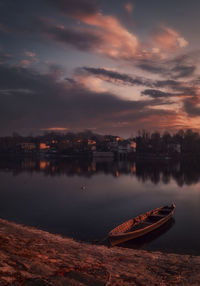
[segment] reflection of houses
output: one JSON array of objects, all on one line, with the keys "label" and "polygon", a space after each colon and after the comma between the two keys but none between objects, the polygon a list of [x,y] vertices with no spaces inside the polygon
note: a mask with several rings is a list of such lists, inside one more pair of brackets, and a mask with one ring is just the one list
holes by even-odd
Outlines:
[{"label": "reflection of houses", "polygon": [[48,161],[41,160],[39,164],[40,166],[40,170],[44,170],[48,167],[50,166],[50,162]]},{"label": "reflection of houses", "polygon": [[112,152],[108,152],[94,151],[93,153],[93,157],[96,158],[113,158],[114,157],[114,153]]},{"label": "reflection of houses", "polygon": [[32,171],[36,169],[37,163],[38,162],[28,159],[30,160],[23,160],[21,163],[21,167],[23,170],[27,170],[31,171],[32,169]]}]

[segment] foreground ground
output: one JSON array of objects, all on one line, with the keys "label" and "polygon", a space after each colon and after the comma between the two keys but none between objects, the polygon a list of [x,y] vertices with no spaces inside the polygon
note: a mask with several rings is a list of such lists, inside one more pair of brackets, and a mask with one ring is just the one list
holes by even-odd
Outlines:
[{"label": "foreground ground", "polygon": [[6,285],[15,286],[24,285],[31,286],[35,285],[42,286],[52,285],[59,286],[76,286],[91,285],[91,286],[128,285],[200,285],[200,257],[187,255],[165,254],[158,252],[149,252],[141,250],[133,250],[116,247],[110,248],[103,246],[97,246],[84,243],[79,243],[69,238],[65,238],[32,228],[21,226],[0,219],[0,286]]}]

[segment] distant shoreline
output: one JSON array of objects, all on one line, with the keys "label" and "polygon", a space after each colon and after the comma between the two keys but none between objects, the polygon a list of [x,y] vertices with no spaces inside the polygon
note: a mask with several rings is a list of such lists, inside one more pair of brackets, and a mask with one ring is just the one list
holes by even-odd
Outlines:
[{"label": "distant shoreline", "polygon": [[58,235],[54,235],[47,232],[30,227],[20,225],[0,219],[0,258],[1,262],[0,269],[0,281],[1,285],[27,285],[55,285],[118,285],[149,285],[200,285],[200,256],[173,254],[140,250],[131,250],[118,247],[110,248],[103,246],[89,245],[91,244],[77,242],[69,238],[64,238]]},{"label": "distant shoreline", "polygon": [[112,156],[105,157],[107,156],[99,157],[93,157],[91,153],[87,153],[67,154],[49,154],[41,153],[37,152],[39,153],[0,153],[0,158],[21,158],[42,159],[74,159],[72,158],[81,159],[87,159],[89,160],[101,158],[102,159],[106,159],[118,161],[124,161],[145,160],[161,160],[165,161],[174,160],[182,160],[186,159],[189,160],[191,159],[200,160],[200,155],[198,154],[178,154],[171,156],[172,155],[162,154],[155,154],[151,153],[137,154],[139,153],[132,154],[123,159],[119,158],[116,156],[110,157]]}]

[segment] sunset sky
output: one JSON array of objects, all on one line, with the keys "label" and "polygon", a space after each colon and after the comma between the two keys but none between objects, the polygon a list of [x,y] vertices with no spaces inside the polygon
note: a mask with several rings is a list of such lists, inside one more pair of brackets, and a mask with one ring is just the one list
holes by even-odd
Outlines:
[{"label": "sunset sky", "polygon": [[38,0],[31,1],[23,0],[0,0],[0,136],[9,135],[16,131],[23,135],[36,134],[49,130],[72,131],[76,132],[87,129],[97,133],[108,133],[129,136],[136,133],[140,129],[163,131],[167,130],[171,132],[181,128],[192,128],[200,131],[200,67],[199,63],[200,55],[200,0],[135,0],[131,1],[117,0]]}]

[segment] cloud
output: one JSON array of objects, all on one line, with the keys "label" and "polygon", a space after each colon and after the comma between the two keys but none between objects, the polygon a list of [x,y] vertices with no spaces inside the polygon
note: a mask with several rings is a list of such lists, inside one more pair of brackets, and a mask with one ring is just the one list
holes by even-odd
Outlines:
[{"label": "cloud", "polygon": [[31,61],[26,59],[23,59],[23,61],[22,59],[18,65],[19,66],[24,68],[30,65],[31,63]]},{"label": "cloud", "polygon": [[43,22],[41,22],[41,28],[44,30],[42,31],[52,39],[71,46],[75,47],[80,50],[85,51],[95,51],[99,48],[98,47],[103,45],[103,39],[92,30],[85,28],[75,27],[77,28],[64,28],[64,27],[49,25],[51,24]]},{"label": "cloud", "polygon": [[124,7],[125,7],[125,9],[128,14],[132,14],[134,7],[132,3],[131,2],[127,2]]},{"label": "cloud", "polygon": [[[80,49],[83,47],[85,51],[86,50],[93,51],[111,58],[118,59],[125,59],[136,58],[139,53],[138,49],[139,45],[138,39],[136,35],[128,31],[119,21],[115,16],[105,15],[100,11],[99,6],[97,1],[81,0],[77,0],[73,1],[71,0],[63,1],[65,0],[53,1],[49,1],[63,13],[82,22],[88,26],[88,28],[79,28],[79,30],[75,30],[74,28],[64,28],[63,31],[59,30],[58,28],[53,31],[53,27],[51,27],[51,34],[54,35],[54,39],[60,40],[66,43],[69,43]],[[91,46],[89,46],[89,38],[91,38]],[[78,38],[81,38],[79,43]],[[84,36],[86,37],[84,42]]]},{"label": "cloud", "polygon": [[92,51],[99,54],[115,59],[128,59],[137,57],[138,41],[137,37],[125,29],[118,21],[118,20],[111,16],[104,16],[101,14],[97,14],[93,15],[90,15],[86,17],[82,17],[81,20],[85,23],[89,25],[89,27],[69,27],[71,28],[56,25],[54,26],[43,22],[42,27],[43,31],[47,34],[53,39],[60,42],[64,43],[68,45],[72,45],[80,50],[87,51]]},{"label": "cloud", "polygon": [[200,98],[198,97],[194,97],[190,98],[186,98],[184,101],[184,109],[187,114],[193,117],[197,117],[200,116]]},{"label": "cloud", "polygon": [[161,63],[151,62],[150,61],[145,63],[142,62],[136,65],[138,67],[143,70],[148,72],[164,76],[165,77],[172,77],[176,79],[189,77],[193,75],[196,69],[196,67],[197,66],[193,65],[175,64],[171,62],[167,62],[160,64]]},{"label": "cloud", "polygon": [[193,54],[189,53],[190,54],[186,54],[173,58],[169,60],[161,60],[163,61],[158,60],[144,59],[136,63],[136,66],[142,70],[146,71],[147,72],[156,74],[160,75],[164,77],[178,79],[184,78],[188,78],[194,75],[197,68],[197,64],[199,60],[199,56],[198,52]]},{"label": "cloud", "polygon": [[165,75],[166,73],[166,68],[164,67],[159,63],[159,65],[157,62],[147,61],[143,61],[143,60],[138,63],[137,64],[136,66],[145,71],[152,73]]},{"label": "cloud", "polygon": [[143,93],[140,94],[144,95],[147,95],[153,98],[164,98],[177,96],[180,94],[174,94],[166,92],[160,91],[162,90],[151,89],[147,89],[141,92]]},{"label": "cloud", "polygon": [[144,78],[135,76],[136,77],[131,76],[127,74],[120,73],[115,71],[102,68],[83,67],[77,70],[77,71],[81,73],[87,73],[95,76],[103,80],[111,82],[116,84],[129,85],[133,86],[136,85],[148,86],[152,86],[152,81]]},{"label": "cloud", "polygon": [[188,44],[187,40],[186,40],[181,36],[180,36],[178,32],[168,27],[164,26],[161,26],[154,35],[153,38],[153,40],[157,46],[158,45],[162,50],[169,52],[173,52],[182,48],[186,47]]},{"label": "cloud", "polygon": [[26,52],[24,54],[28,57],[32,57],[30,58],[36,57],[36,54],[32,52],[28,51],[24,51]]},{"label": "cloud", "polygon": [[9,67],[4,65],[0,65],[0,130],[1,134],[10,133],[14,130],[20,132],[39,130],[53,127],[66,128],[76,130],[80,130],[88,128],[95,128],[99,132],[129,132],[134,128],[145,127],[148,123],[148,118],[154,117],[155,122],[153,126],[157,125],[159,116],[172,116],[172,112],[151,109],[151,107],[159,104],[159,100],[143,100],[135,101],[123,100],[111,93],[107,92],[96,92],[89,90],[84,86],[74,81],[58,81],[50,74],[41,74],[26,68],[14,67]]},{"label": "cloud", "polygon": [[112,58],[124,59],[128,59],[137,57],[137,51],[139,44],[137,37],[122,26],[116,18],[112,16],[105,16],[100,13],[94,15],[90,15],[82,18],[82,21],[87,24],[94,26],[98,28],[98,32],[101,36],[104,42],[102,46],[98,48],[98,52],[106,55]]},{"label": "cloud", "polygon": [[172,69],[172,73],[176,74],[175,75],[175,78],[179,78],[188,77],[194,74],[195,69],[196,71],[196,66],[190,66],[178,65],[180,66],[176,66]]},{"label": "cloud", "polygon": [[99,1],[93,0],[59,0],[55,1],[53,0],[49,0],[49,1],[54,7],[58,8],[61,12],[66,14],[70,16],[79,18],[88,15],[92,15],[98,13],[100,9],[99,8]]},{"label": "cloud", "polygon": [[[187,96],[188,97],[196,96],[197,92],[195,87],[194,89],[194,85],[199,85],[198,79],[196,80],[186,81],[188,82],[182,81],[169,79],[157,80],[153,80],[148,78],[129,75],[124,73],[120,73],[116,71],[102,68],[83,67],[78,69],[77,68],[77,73],[82,75],[87,74],[101,79],[102,80],[110,82],[110,83],[128,86],[138,86],[147,87],[153,89],[148,89],[143,92],[142,91],[142,95],[148,95],[154,98],[159,98],[169,97],[174,97],[176,96],[183,97]],[[163,91],[157,89],[165,89]]]}]

